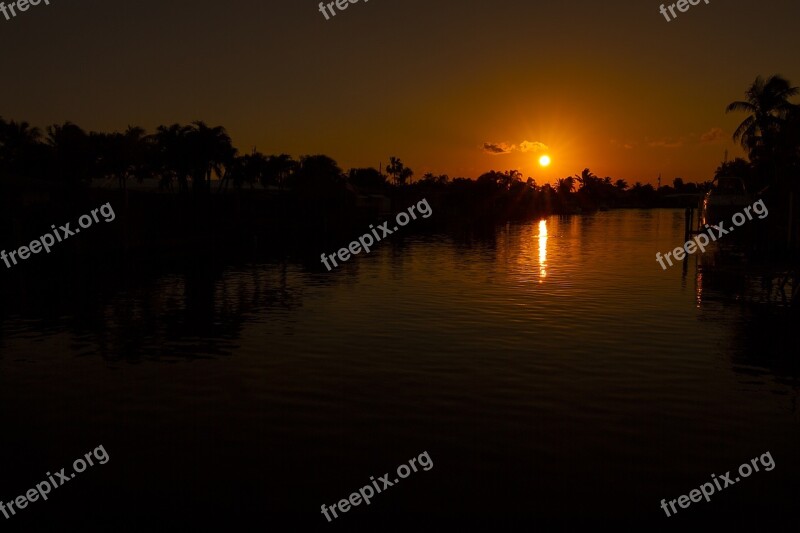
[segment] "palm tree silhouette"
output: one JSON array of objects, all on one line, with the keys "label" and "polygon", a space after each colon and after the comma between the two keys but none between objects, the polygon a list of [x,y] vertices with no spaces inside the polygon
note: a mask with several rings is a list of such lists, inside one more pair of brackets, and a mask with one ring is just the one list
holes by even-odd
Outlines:
[{"label": "palm tree silhouette", "polygon": [[409,183],[414,174],[413,170],[407,167],[403,167],[401,171],[398,176],[400,186]]},{"label": "palm tree silhouette", "polygon": [[162,187],[172,189],[173,182],[177,182],[179,192],[188,192],[188,180],[192,172],[187,138],[191,128],[176,123],[169,126],[160,125],[150,139],[154,146],[154,159],[153,164],[154,168],[160,175]]},{"label": "palm tree silhouette", "polygon": [[596,183],[599,181],[599,178],[591,172],[589,168],[584,168],[581,173],[575,175],[575,180],[581,185],[581,189],[587,192],[592,192],[595,188]]},{"label": "palm tree silhouette", "polygon": [[62,125],[47,126],[47,143],[51,150],[55,167],[52,171],[62,180],[71,184],[75,184],[92,176],[95,170],[97,159],[97,155],[93,149],[90,138],[83,129],[70,122],[66,122]]},{"label": "palm tree silhouette", "polygon": [[397,183],[397,177],[402,168],[402,163],[399,158],[392,156],[389,159],[389,163],[386,168],[386,173],[391,176],[394,180],[395,184]]},{"label": "palm tree silhouette", "polygon": [[251,189],[257,182],[263,185],[267,182],[270,171],[268,158],[263,154],[254,149],[252,153],[242,156],[236,156],[228,165],[219,186],[218,191],[224,187],[226,189],[230,180],[236,189],[241,189],[244,184],[249,184]]},{"label": "palm tree silhouette", "polygon": [[127,191],[127,183],[129,179],[133,178],[141,181],[150,174],[147,167],[147,157],[146,132],[142,128],[129,126],[125,133],[101,134],[94,133],[90,134],[93,148],[97,155],[98,174],[104,177],[113,177],[117,179],[119,186],[123,191]]},{"label": "palm tree silhouette", "polygon": [[561,178],[557,179],[556,190],[559,195],[566,195],[573,192],[574,188],[575,179],[569,175],[567,178]]},{"label": "palm tree silhouette", "polygon": [[29,123],[24,121],[18,123],[14,121],[6,122],[0,118],[0,154],[0,168],[10,173],[28,175],[33,171],[31,166],[42,132],[36,127],[31,127]]},{"label": "palm tree silhouette", "polygon": [[299,164],[286,154],[270,156],[267,160],[266,171],[261,181],[262,186],[266,187],[273,184],[278,185],[282,191],[290,175],[297,170]]},{"label": "palm tree silhouette", "polygon": [[202,121],[195,121],[187,131],[186,137],[190,147],[191,163],[193,174],[193,190],[196,192],[201,189],[208,191],[210,187],[212,173],[216,174],[218,178],[222,177],[226,166],[231,165],[237,151],[233,148],[231,139],[223,126],[210,127]]},{"label": "palm tree silhouette", "polygon": [[296,190],[319,195],[338,188],[345,181],[341,170],[336,161],[329,157],[324,155],[302,156],[297,170],[291,176],[291,182],[292,188]]},{"label": "palm tree silhouette", "polygon": [[741,111],[749,114],[733,133],[733,140],[740,143],[748,151],[751,161],[763,161],[772,163],[775,171],[778,163],[777,147],[780,143],[779,139],[787,118],[796,111],[797,106],[788,101],[800,93],[800,88],[791,86],[790,82],[779,75],[774,75],[765,80],[759,75],[745,93],[746,100],[733,102],[727,106],[726,112]]}]

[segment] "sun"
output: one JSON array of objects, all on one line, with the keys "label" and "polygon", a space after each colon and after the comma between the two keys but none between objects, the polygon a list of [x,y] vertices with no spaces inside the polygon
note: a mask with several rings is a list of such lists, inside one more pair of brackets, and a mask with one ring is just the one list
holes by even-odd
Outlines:
[{"label": "sun", "polygon": [[543,155],[539,158],[539,162],[540,166],[545,167],[549,166],[551,163],[551,159],[549,155]]}]

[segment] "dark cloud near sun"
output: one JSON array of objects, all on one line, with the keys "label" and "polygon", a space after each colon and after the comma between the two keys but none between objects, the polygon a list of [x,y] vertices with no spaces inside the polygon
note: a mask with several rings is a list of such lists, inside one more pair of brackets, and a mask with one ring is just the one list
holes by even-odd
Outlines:
[{"label": "dark cloud near sun", "polygon": [[483,151],[492,155],[498,155],[511,153],[516,151],[525,153],[528,152],[543,152],[549,149],[544,143],[536,141],[530,141],[524,140],[519,145],[503,143],[496,143],[484,142],[482,149]]},{"label": "dark cloud near sun", "polygon": [[509,146],[505,143],[493,143],[485,142],[483,145],[483,151],[490,154],[495,155],[506,154],[511,152],[515,149],[514,145]]}]

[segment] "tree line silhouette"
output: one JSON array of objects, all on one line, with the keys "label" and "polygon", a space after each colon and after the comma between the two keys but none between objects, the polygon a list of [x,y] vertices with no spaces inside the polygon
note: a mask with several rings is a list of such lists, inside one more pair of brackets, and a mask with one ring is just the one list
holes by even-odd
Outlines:
[{"label": "tree line silhouette", "polygon": [[[576,175],[558,179],[555,185],[541,184],[515,170],[485,172],[475,180],[428,173],[414,180],[414,172],[397,157],[391,157],[385,169],[354,168],[344,172],[331,157],[323,155],[305,155],[296,160],[287,154],[267,155],[254,150],[241,155],[224,128],[197,121],[190,124],[160,125],[150,135],[142,127],[130,126],[123,132],[87,132],[72,122],[47,127],[44,132],[26,122],[7,121],[0,117],[0,175],[20,184],[34,181],[78,188],[97,182],[114,182],[125,192],[131,182],[158,181],[160,190],[188,196],[261,189],[319,197],[324,196],[346,198],[348,194],[404,196],[410,188],[460,201],[482,211],[497,211],[500,217],[514,218],[532,214],[574,212],[614,207],[671,205],[677,195],[696,195],[705,191],[711,183],[685,183],[681,177],[660,188],[638,182],[631,186],[624,180],[596,176],[588,167]],[[739,159],[722,163],[714,174],[743,176],[754,190],[770,186],[791,187],[800,169],[800,108],[789,101],[799,90],[779,75],[765,79],[758,77],[745,93],[747,99],[729,104],[727,112],[742,111],[749,114],[732,136],[747,151],[749,160]]]},{"label": "tree line silhouette", "polygon": [[[459,197],[473,196],[473,200],[490,198],[492,207],[533,207],[536,212],[568,212],[618,205],[653,205],[659,196],[652,186],[637,183],[630,188],[625,180],[600,179],[587,168],[577,175],[559,179],[555,188],[546,183],[539,186],[531,177],[524,181],[521,173],[515,170],[485,172],[475,180],[427,173],[414,181],[414,173],[400,158],[392,156],[383,171],[375,168],[353,168],[345,173],[332,158],[324,155],[306,155],[297,160],[286,154],[266,155],[254,149],[250,153],[239,154],[225,128],[196,121],[189,125],[176,124],[160,126],[149,136],[143,128],[131,126],[123,132],[87,132],[71,122],[47,127],[45,133],[26,122],[7,121],[0,117],[0,175],[22,183],[30,179],[73,187],[112,182],[126,192],[130,183],[156,179],[161,191],[198,195],[259,188],[316,195],[344,189],[356,193],[396,196],[398,191],[410,186]],[[662,197],[676,192],[695,192],[703,188],[677,180],[674,188],[666,187],[660,191]]]}]

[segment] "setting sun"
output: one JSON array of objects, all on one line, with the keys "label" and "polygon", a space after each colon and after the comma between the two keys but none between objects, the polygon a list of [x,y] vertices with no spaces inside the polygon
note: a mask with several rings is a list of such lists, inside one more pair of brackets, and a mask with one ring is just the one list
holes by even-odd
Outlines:
[{"label": "setting sun", "polygon": [[539,162],[540,166],[545,167],[549,166],[551,162],[551,157],[547,155],[543,155],[539,158]]}]

